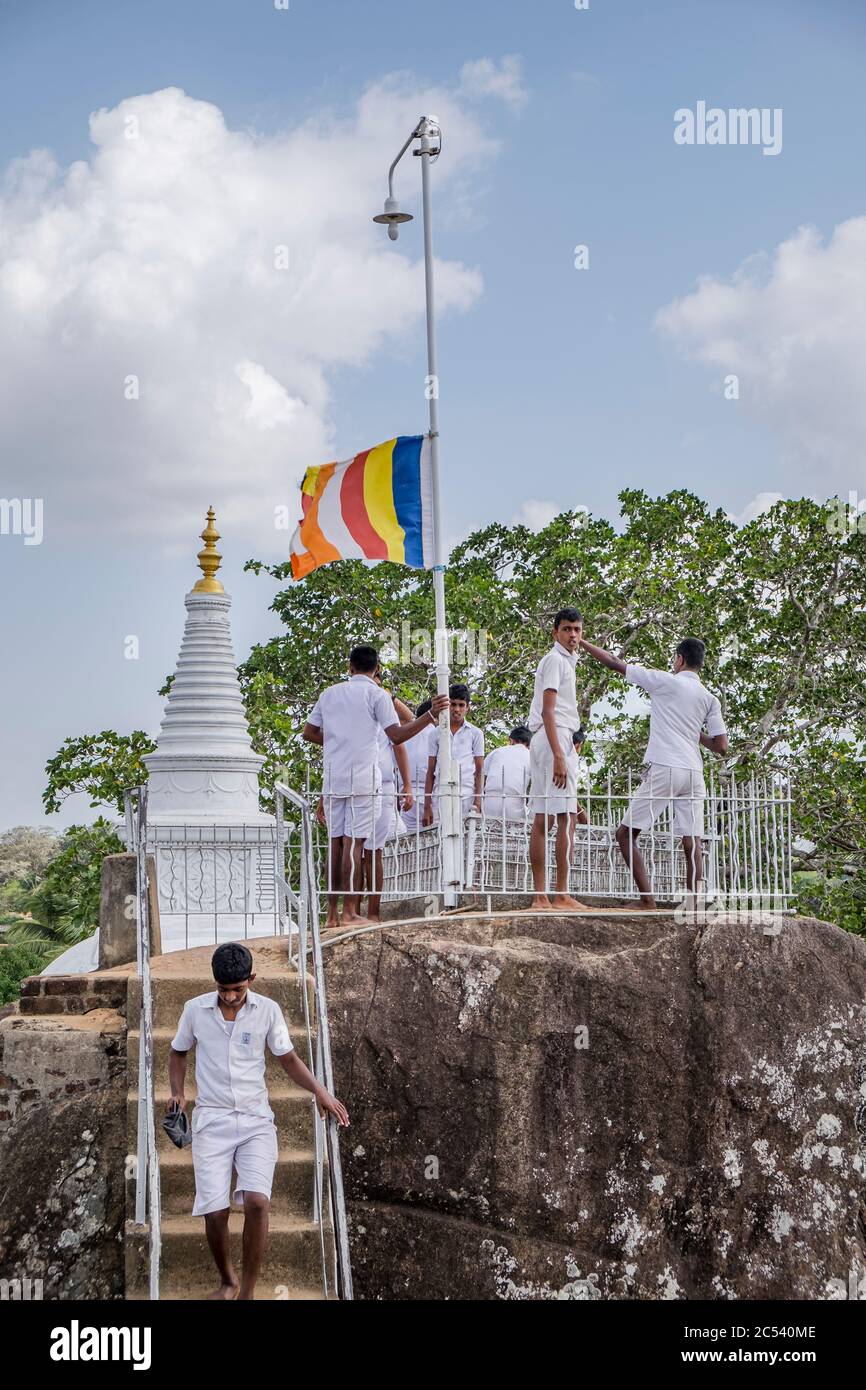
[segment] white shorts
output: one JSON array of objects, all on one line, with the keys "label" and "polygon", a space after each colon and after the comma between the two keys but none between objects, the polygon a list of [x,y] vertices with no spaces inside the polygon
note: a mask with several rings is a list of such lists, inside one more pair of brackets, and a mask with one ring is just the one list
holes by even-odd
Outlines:
[{"label": "white shorts", "polygon": [[530,811],[534,814],[562,814],[577,811],[577,780],[579,761],[573,744],[572,731],[557,727],[561,751],[566,760],[566,787],[556,787],[553,782],[553,769],[554,757],[546,731],[543,725],[532,735],[530,746],[530,786],[531,790]]},{"label": "white shorts", "polygon": [[365,841],[364,847],[366,851],[380,850],[386,842],[390,841],[406,828],[398,812],[396,788],[393,784],[383,784],[381,795],[381,807],[378,819],[370,834]]},{"label": "white shorts", "polygon": [[670,805],[672,809],[672,832],[679,836],[703,838],[704,832],[704,801],[706,790],[702,772],[693,769],[668,767],[659,765],[646,765],[639,788],[632,798],[622,824],[628,827],[642,831],[648,830]]},{"label": "white shorts", "polygon": [[324,809],[329,838],[346,836],[353,839],[366,839],[372,832],[373,826],[382,808],[382,798],[381,791],[341,796],[324,793]]},{"label": "white shorts", "polygon": [[230,1204],[232,1169],[236,1169],[237,1179],[234,1195],[234,1204],[242,1206],[245,1191],[259,1193],[270,1199],[278,1149],[277,1132],[273,1119],[257,1115],[195,1106],[192,1119],[192,1155],[195,1177],[195,1199],[192,1214],[198,1216],[228,1208]]}]

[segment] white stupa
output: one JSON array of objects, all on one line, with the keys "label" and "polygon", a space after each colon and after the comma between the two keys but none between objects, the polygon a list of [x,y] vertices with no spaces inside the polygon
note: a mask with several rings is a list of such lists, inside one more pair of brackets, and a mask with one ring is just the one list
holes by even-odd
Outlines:
[{"label": "white stupa", "polygon": [[148,770],[148,821],[165,825],[203,823],[271,824],[273,819],[259,811],[259,772],[265,759],[253,751],[239,685],[230,629],[231,598],[215,575],[223,559],[215,548],[220,535],[216,529],[214,511],[210,507],[201,537],[205,544],[197,557],[203,574],[185,598],[187,617],[175,675],[169,692],[155,752],[143,757]]},{"label": "white stupa", "polygon": [[202,575],[185,598],[187,616],[175,674],[168,696],[155,751],[142,758],[148,770],[147,840],[156,860],[164,950],[197,944],[201,940],[234,939],[243,934],[264,934],[276,926],[274,887],[275,818],[259,810],[259,773],[265,758],[253,751],[238,679],[230,629],[231,598],[215,575],[221,564],[214,513],[210,507],[201,537],[205,545],[197,556]]}]

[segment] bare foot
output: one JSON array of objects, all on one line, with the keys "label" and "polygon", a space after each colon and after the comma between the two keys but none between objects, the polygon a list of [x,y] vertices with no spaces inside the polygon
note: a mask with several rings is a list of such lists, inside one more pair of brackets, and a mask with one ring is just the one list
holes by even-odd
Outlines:
[{"label": "bare foot", "polygon": [[325,930],[337,928],[341,925],[339,916],[331,916],[329,915],[324,925]]},{"label": "bare foot", "polygon": [[223,1283],[215,1290],[207,1296],[209,1301],[220,1300],[230,1301],[239,1297],[240,1285],[237,1281],[233,1283]]},{"label": "bare foot", "polygon": [[558,912],[575,911],[594,911],[594,909],[566,893],[562,894],[556,893],[553,899],[553,910]]},{"label": "bare foot", "polygon": [[641,898],[636,906],[639,910],[646,911],[653,911],[657,910],[654,898],[642,899]]},{"label": "bare foot", "polygon": [[529,910],[532,911],[552,911],[552,906],[549,897],[545,894],[540,894],[536,893],[531,900]]},{"label": "bare foot", "polygon": [[368,914],[366,920],[371,924],[381,924],[379,915]]},{"label": "bare foot", "polygon": [[366,924],[369,920],[367,917],[357,914],[351,914],[344,912],[342,921],[344,925]]}]

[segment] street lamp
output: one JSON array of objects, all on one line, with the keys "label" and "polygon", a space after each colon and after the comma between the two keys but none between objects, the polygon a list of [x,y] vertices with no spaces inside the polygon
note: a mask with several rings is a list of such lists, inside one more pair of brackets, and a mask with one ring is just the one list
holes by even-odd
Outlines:
[{"label": "street lamp", "polygon": [[[436,356],[432,239],[429,168],[442,151],[442,133],[436,116],[421,117],[389,168],[388,193],[383,212],[372,219],[377,223],[387,225],[389,238],[394,241],[398,238],[400,224],[413,220],[412,215],[401,211],[394,193],[394,170],[409,147],[417,141],[413,154],[421,159],[428,375],[427,388],[433,503],[434,558],[433,571],[436,628],[435,637],[435,668],[438,694],[448,694],[450,679],[445,605],[439,464],[438,379]],[[439,803],[442,840],[443,880],[445,906],[455,906],[462,881],[458,792],[451,752],[450,718],[447,709],[439,718]]]}]

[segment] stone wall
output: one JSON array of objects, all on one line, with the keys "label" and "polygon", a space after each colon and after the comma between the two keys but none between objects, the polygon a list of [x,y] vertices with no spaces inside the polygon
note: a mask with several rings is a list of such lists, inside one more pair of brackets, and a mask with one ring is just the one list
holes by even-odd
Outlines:
[{"label": "stone wall", "polygon": [[642,1299],[843,1298],[866,1284],[866,942],[823,922],[788,918],[769,926],[723,918],[698,930],[667,918],[599,913],[590,917],[454,918],[366,933],[325,947],[325,960],[337,1090],[352,1115],[343,1151],[357,1295],[364,1298]]},{"label": "stone wall", "polygon": [[44,1299],[101,1299],[123,1297],[124,1170],[126,1151],[126,1092],[125,979],[56,976],[26,980],[19,1012],[0,1021],[0,1279],[41,1281]]}]

